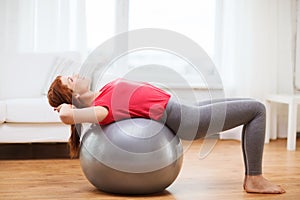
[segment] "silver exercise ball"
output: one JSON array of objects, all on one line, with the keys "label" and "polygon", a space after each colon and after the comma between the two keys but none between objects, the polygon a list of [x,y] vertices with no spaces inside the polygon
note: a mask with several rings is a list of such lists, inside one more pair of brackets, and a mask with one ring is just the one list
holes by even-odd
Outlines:
[{"label": "silver exercise ball", "polygon": [[105,192],[124,194],[147,194],[161,192],[171,184],[175,180],[179,173],[182,165],[183,157],[183,150],[182,145],[179,139],[169,128],[158,122],[152,120],[140,118],[134,118],[120,121],[101,127],[95,124],[85,131],[81,144],[80,153],[80,163],[83,171],[87,179],[97,188]]}]

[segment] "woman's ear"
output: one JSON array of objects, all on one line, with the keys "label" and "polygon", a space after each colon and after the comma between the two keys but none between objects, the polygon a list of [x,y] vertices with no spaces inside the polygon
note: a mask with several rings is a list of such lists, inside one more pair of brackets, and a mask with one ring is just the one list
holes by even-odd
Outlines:
[{"label": "woman's ear", "polygon": [[74,95],[75,99],[79,100],[80,94],[76,94]]},{"label": "woman's ear", "polygon": [[79,94],[77,94],[73,93],[72,98],[72,105],[73,105],[77,108],[81,108],[82,106],[81,107],[82,104],[80,100],[81,95]]},{"label": "woman's ear", "polygon": [[72,104],[76,106],[74,107],[79,107],[77,108],[81,107],[80,104],[81,106],[80,95],[81,94],[73,94],[73,97]]}]

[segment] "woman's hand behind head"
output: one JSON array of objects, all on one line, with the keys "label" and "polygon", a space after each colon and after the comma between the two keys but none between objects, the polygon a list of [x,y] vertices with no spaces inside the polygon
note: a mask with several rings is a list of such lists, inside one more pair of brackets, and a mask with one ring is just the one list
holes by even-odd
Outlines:
[{"label": "woman's hand behind head", "polygon": [[54,108],[54,110],[58,112],[59,114],[61,110],[61,109],[66,110],[70,109],[74,109],[76,107],[71,104],[68,104],[64,103],[60,105],[59,106]]}]

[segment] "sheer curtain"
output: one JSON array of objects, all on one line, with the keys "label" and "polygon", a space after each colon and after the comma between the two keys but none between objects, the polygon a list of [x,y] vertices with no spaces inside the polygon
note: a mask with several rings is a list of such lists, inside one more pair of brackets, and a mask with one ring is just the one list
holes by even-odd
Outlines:
[{"label": "sheer curtain", "polygon": [[37,0],[0,0],[0,24],[1,28],[0,35],[0,51],[13,53],[20,52],[48,52],[71,51],[86,51],[85,6],[85,0],[45,0],[41,1]]},{"label": "sheer curtain", "polygon": [[[293,71],[295,54],[296,6],[296,0],[216,0],[216,29],[215,52],[214,60],[221,76],[225,90],[226,96],[235,97],[249,97],[264,101],[265,96],[272,93],[293,93]],[[242,130],[239,128],[230,130],[228,134],[222,134],[221,138],[240,139],[240,135],[235,133]],[[279,114],[282,119],[285,117],[285,109],[281,108]]]},{"label": "sheer curtain", "polygon": [[292,92],[292,71],[294,63],[295,25],[296,0],[216,0],[217,11],[216,22],[215,62],[222,77],[227,96],[234,96],[253,97],[263,100],[265,96],[270,93],[285,92]]}]

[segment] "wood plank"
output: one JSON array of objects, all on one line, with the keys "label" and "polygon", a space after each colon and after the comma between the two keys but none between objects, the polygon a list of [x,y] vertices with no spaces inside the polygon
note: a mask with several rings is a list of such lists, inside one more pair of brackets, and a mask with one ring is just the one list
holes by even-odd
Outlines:
[{"label": "wood plank", "polygon": [[241,199],[261,199],[265,200],[282,199],[286,200],[299,199],[300,195],[300,150],[299,146],[295,152],[286,151],[286,140],[280,139],[265,145],[264,164],[264,170],[265,176],[274,182],[280,184],[287,190],[286,194],[277,195],[267,194],[249,194],[243,191],[242,187],[244,170],[240,142],[236,141],[219,141],[214,149],[208,157],[202,160],[198,157],[201,141],[195,141],[185,153],[183,167],[179,176],[173,184],[162,193],[153,195],[143,196],[122,196],[105,193],[97,190],[87,181],[82,172],[80,167],[79,160],[60,159],[42,160],[0,160],[0,199],[7,199],[11,200],[18,199],[80,199],[126,200],[137,199],[157,199],[164,200],[168,199],[185,200],[196,199],[215,200],[220,199],[224,200]]}]

